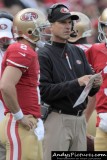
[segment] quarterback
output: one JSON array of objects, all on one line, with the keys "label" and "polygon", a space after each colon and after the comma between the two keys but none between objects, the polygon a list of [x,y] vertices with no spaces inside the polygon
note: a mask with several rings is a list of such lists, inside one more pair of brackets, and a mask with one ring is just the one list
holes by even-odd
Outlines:
[{"label": "quarterback", "polygon": [[39,81],[39,66],[37,53],[35,51],[36,46],[36,42],[39,41],[41,35],[40,31],[44,24],[46,24],[46,19],[44,15],[36,9],[28,8],[18,12],[14,18],[13,23],[13,32],[15,39],[16,37],[17,42],[9,46],[3,59],[2,66],[2,75],[0,85],[2,96],[3,101],[5,108],[5,116],[4,120],[0,124],[0,142],[6,146],[6,160],[42,160],[42,140],[44,136],[44,128],[43,123],[41,119],[40,107],[40,103],[39,88],[38,89]]}]

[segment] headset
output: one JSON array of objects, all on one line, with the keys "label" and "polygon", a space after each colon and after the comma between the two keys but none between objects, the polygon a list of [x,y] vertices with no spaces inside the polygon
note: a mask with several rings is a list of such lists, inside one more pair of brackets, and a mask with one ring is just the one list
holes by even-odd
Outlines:
[{"label": "headset", "polygon": [[0,11],[0,18],[5,18],[11,20],[13,23],[13,15],[9,13],[4,11]]},{"label": "headset", "polygon": [[62,4],[58,3],[54,4],[48,9],[48,19],[51,23],[52,15],[52,13],[55,8],[56,10],[56,8],[61,6],[68,9],[68,7]]}]

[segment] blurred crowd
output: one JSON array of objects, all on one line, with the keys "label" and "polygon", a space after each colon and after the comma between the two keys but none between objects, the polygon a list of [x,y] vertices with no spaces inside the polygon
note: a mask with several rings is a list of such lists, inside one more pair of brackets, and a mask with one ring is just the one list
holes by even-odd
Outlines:
[{"label": "blurred crowd", "polygon": [[101,13],[103,9],[107,7],[107,1],[105,0],[29,0],[31,1],[25,0],[10,0],[12,1],[6,0],[0,0],[0,10],[8,11],[9,12],[14,15],[19,11],[22,9],[30,7],[33,8],[38,8],[44,12],[46,15],[47,11],[47,8],[53,4],[56,3],[62,3],[68,6],[71,12],[72,11],[79,11],[87,15],[90,19],[92,23],[93,27],[93,36],[92,36],[88,39],[88,43],[94,44],[92,43],[98,42],[97,36],[98,34],[97,28],[98,22],[98,18]]}]

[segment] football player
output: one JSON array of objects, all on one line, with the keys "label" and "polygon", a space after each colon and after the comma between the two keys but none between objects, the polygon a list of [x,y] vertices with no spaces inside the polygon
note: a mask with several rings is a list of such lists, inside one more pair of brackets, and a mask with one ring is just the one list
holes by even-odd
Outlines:
[{"label": "football player", "polygon": [[98,38],[101,43],[94,44],[93,46],[86,51],[86,53],[89,63],[91,64],[95,71],[97,73],[101,72],[102,74],[103,79],[103,83],[101,86],[99,91],[96,96],[96,105],[97,117],[97,121],[96,125],[97,127],[96,131],[95,144],[95,151],[107,151],[107,116],[107,8],[105,8],[102,13],[100,17],[99,16],[98,27],[99,34]]},{"label": "football player", "polygon": [[47,22],[45,15],[37,9],[30,8],[26,8],[28,9],[24,9],[17,13],[13,20],[13,30],[14,38],[18,41],[15,43],[10,45],[7,50],[3,58],[2,67],[2,75],[0,85],[3,101],[5,108],[5,116],[4,120],[0,124],[0,139],[1,143],[5,145],[6,149],[6,160],[26,160],[30,159],[35,160],[42,160],[42,140],[44,136],[44,128],[43,123],[41,119],[40,104],[40,98],[38,84],[39,86],[39,66],[37,53],[35,52],[36,44],[40,39],[42,35],[42,29]]}]

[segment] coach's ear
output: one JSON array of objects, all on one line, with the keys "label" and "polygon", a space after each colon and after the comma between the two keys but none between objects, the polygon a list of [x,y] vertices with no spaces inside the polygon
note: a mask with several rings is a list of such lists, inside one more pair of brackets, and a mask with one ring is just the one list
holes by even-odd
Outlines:
[{"label": "coach's ear", "polygon": [[52,33],[53,29],[54,23],[50,23],[50,30]]}]

